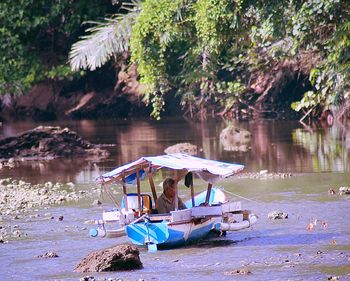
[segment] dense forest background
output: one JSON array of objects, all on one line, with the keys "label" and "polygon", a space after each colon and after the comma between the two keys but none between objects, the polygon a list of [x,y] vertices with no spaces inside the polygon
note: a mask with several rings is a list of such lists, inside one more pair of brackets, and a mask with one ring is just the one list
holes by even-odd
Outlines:
[{"label": "dense forest background", "polygon": [[317,118],[330,111],[336,118],[347,117],[350,105],[350,2],[345,0],[189,0],[146,0],[142,1],[92,0],[71,0],[49,1],[42,0],[16,1],[3,0],[0,4],[0,96],[1,118],[15,117],[20,118],[54,119],[62,117],[91,118],[106,116],[121,117],[146,114],[158,119],[164,114],[179,113],[195,118],[220,115],[238,118],[266,117],[279,118]]}]

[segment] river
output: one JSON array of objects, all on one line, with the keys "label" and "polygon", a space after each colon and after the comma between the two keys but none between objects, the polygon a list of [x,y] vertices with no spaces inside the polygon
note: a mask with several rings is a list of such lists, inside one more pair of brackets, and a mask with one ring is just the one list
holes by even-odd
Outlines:
[{"label": "river", "polygon": [[[89,274],[99,278],[121,278],[125,280],[215,280],[326,280],[331,276],[339,276],[340,280],[350,280],[350,196],[328,195],[330,187],[337,191],[340,186],[350,186],[350,133],[344,125],[336,124],[331,127],[319,125],[306,126],[294,121],[277,121],[267,120],[241,122],[222,120],[210,120],[203,122],[195,122],[179,118],[166,118],[160,121],[147,120],[96,120],[62,121],[48,124],[28,122],[4,123],[0,130],[0,137],[13,136],[20,132],[42,125],[67,127],[93,143],[105,145],[112,155],[104,161],[93,159],[59,159],[42,162],[24,162],[12,169],[4,168],[0,170],[0,178],[10,177],[32,183],[59,182],[73,182],[83,190],[93,187],[96,176],[117,166],[134,160],[142,156],[162,154],[166,147],[181,142],[188,142],[198,146],[199,156],[211,159],[240,163],[246,166],[245,171],[258,175],[261,171],[283,174],[287,177],[240,177],[218,184],[226,191],[229,198],[234,199],[238,195],[248,199],[241,199],[244,208],[250,209],[260,217],[259,221],[252,229],[233,233],[221,238],[205,240],[197,244],[169,250],[163,250],[152,254],[140,248],[144,269],[128,272]],[[0,244],[0,268],[1,280],[77,280],[86,274],[73,273],[74,267],[85,255],[94,250],[126,242],[128,238],[106,239],[88,237],[89,225],[83,224],[87,220],[100,218],[103,209],[108,209],[113,206],[104,193],[95,197],[70,204],[32,211],[33,215],[8,222],[25,233],[24,237]],[[289,214],[289,219],[272,221],[266,216],[272,210],[281,210]],[[237,133],[233,139],[220,140],[220,133],[229,126],[236,128]],[[55,251],[60,257],[49,259],[39,259],[35,257],[49,251]],[[233,273],[239,268],[248,268],[251,274],[243,276]],[[189,198],[189,191],[182,187],[179,192],[183,198]],[[307,229],[308,224],[317,220],[318,224],[311,230]],[[99,206],[91,206],[94,199],[99,199],[103,204]],[[63,215],[64,220],[48,219],[48,216],[56,218]]]}]

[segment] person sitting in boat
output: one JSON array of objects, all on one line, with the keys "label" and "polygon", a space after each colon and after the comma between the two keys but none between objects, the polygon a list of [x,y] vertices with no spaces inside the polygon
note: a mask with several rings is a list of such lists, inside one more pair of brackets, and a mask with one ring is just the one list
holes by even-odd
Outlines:
[{"label": "person sitting in boat", "polygon": [[[157,199],[156,206],[157,209],[159,214],[164,213],[170,213],[170,212],[175,210],[175,180],[171,178],[166,178],[163,183],[163,192],[161,196]],[[182,200],[179,198],[177,198],[178,202],[178,208],[179,210],[184,209],[186,209],[186,207]]]}]

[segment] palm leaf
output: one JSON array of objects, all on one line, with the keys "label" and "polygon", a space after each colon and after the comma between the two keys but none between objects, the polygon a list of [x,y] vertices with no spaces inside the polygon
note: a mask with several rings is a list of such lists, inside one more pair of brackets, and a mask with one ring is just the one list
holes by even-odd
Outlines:
[{"label": "palm leaf", "polygon": [[82,37],[80,41],[77,42],[73,45],[69,54],[69,62],[72,70],[76,71],[82,69],[87,69],[94,70],[102,66],[113,57],[129,49],[129,42],[134,22],[140,11],[140,7],[139,3],[135,1],[132,6],[133,8],[127,6],[123,8],[129,11],[127,14],[117,14],[112,18],[103,20],[105,22],[88,22],[96,25],[86,30],[90,34]]}]

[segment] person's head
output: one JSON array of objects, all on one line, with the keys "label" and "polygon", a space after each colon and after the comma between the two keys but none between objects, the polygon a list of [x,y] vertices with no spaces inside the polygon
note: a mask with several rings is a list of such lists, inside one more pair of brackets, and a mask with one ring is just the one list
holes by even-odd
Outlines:
[{"label": "person's head", "polygon": [[163,191],[166,197],[169,198],[174,198],[175,196],[175,180],[171,178],[166,178],[163,183]]}]

